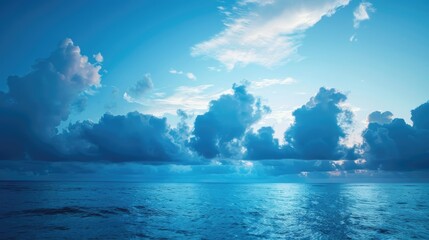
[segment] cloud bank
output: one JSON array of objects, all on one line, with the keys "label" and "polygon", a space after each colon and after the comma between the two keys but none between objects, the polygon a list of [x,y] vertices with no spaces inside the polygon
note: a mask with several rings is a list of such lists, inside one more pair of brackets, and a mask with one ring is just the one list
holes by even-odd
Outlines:
[{"label": "cloud bank", "polygon": [[[66,39],[46,58],[37,61],[30,72],[23,76],[12,76],[7,79],[9,91],[0,93],[0,159],[8,161],[30,160],[20,164],[8,162],[7,166],[34,166],[38,164],[79,161],[83,164],[96,164],[141,163],[147,165],[171,165],[173,170],[181,172],[197,171],[202,174],[224,174],[233,171],[239,174],[253,174],[258,171],[273,175],[292,173],[325,172],[334,176],[349,171],[365,172],[369,170],[406,171],[429,169],[429,101],[411,111],[412,126],[402,119],[394,118],[392,112],[373,112],[368,117],[368,126],[362,134],[363,142],[360,146],[347,147],[343,144],[353,120],[353,113],[346,107],[347,95],[333,88],[322,88],[306,103],[292,112],[294,119],[292,125],[284,132],[284,144],[274,137],[274,129],[269,125],[256,130],[254,126],[270,109],[248,90],[253,85],[233,85],[232,89],[213,97],[206,111],[196,116],[193,125],[188,125],[189,117],[186,111],[177,110],[179,121],[176,127],[169,126],[167,119],[137,112],[132,112],[122,115],[104,114],[97,122],[83,121],[72,123],[61,131],[57,129],[79,105],[82,111],[88,95],[93,89],[101,86],[100,64],[91,62],[70,39]],[[153,86],[150,77],[146,76],[130,89],[130,93],[144,98],[144,93]],[[181,91],[193,95],[211,86],[182,87]],[[289,83],[285,80],[265,80],[260,82],[261,86]]]}]

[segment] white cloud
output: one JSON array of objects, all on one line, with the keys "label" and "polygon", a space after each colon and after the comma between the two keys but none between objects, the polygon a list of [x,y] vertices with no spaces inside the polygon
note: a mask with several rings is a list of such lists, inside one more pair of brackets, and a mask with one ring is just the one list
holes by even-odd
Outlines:
[{"label": "white cloud", "polygon": [[349,39],[350,42],[357,42],[357,39],[356,34],[353,34]]},{"label": "white cloud", "polygon": [[375,8],[373,7],[371,3],[367,2],[362,2],[355,10],[353,13],[354,17],[354,19],[353,23],[354,28],[359,28],[360,22],[362,21],[369,20],[370,18],[369,13],[371,13],[375,12]]},{"label": "white cloud", "polygon": [[101,53],[100,52],[98,53],[93,55],[93,57],[97,63],[102,63],[104,59]]},{"label": "white cloud", "polygon": [[196,80],[197,78],[192,72],[188,72],[186,73],[180,70],[171,69],[169,72],[169,73],[179,75],[184,75],[190,80]]},{"label": "white cloud", "polygon": [[169,72],[169,73],[174,74],[178,74],[179,75],[183,74],[183,71],[179,71],[174,69],[171,69]]},{"label": "white cloud", "polygon": [[191,80],[196,80],[197,79],[195,75],[193,73],[189,72],[186,74],[186,77]]},{"label": "white cloud", "polygon": [[313,26],[325,16],[330,16],[334,14],[337,9],[348,4],[350,0],[321,0],[285,1],[263,0],[244,0],[239,2],[238,6],[232,8],[233,14],[225,23],[225,29],[210,39],[200,43],[192,47],[191,52],[192,56],[208,56],[217,60],[226,66],[227,69],[232,70],[235,66],[240,65],[244,66],[251,63],[269,67],[289,60],[296,56],[297,49],[300,45],[303,34],[307,29]]},{"label": "white cloud", "polygon": [[220,95],[225,94],[232,94],[232,88],[224,91],[210,91],[214,85],[208,84],[205,85],[200,85],[191,87],[187,86],[181,86],[176,88],[170,95],[162,94],[156,94],[156,93],[149,97],[144,99],[136,99],[126,93],[123,96],[124,100],[131,103],[136,103],[146,107],[145,113],[152,114],[158,116],[162,116],[166,114],[176,114],[177,109],[181,109],[192,114],[199,114],[205,112],[208,108],[210,101],[219,98]]},{"label": "white cloud", "polygon": [[263,79],[259,81],[255,81],[251,82],[251,87],[256,89],[263,88],[276,85],[288,85],[292,84],[296,82],[296,80],[290,77],[288,77],[284,79]]},{"label": "white cloud", "polygon": [[207,68],[209,69],[207,70],[212,71],[219,72],[222,70],[220,68],[211,66]]},{"label": "white cloud", "polygon": [[263,6],[267,5],[272,4],[276,1],[274,0],[242,0],[238,2],[240,4],[238,5],[242,5],[253,4],[251,3],[257,4]]}]

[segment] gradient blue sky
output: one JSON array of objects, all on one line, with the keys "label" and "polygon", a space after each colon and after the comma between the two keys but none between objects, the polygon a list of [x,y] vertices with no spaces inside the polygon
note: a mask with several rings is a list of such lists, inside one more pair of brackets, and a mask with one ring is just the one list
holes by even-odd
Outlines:
[{"label": "gradient blue sky", "polygon": [[[265,115],[251,126],[255,130],[263,126],[272,126],[276,136],[282,144],[285,130],[294,122],[292,112],[304,104],[319,91],[319,87],[334,88],[346,95],[348,100],[340,105],[354,113],[353,125],[347,130],[350,134],[345,141],[349,146],[362,143],[361,133],[366,128],[368,115],[374,111],[391,111],[396,118],[402,118],[411,125],[411,110],[428,101],[429,77],[429,14],[429,5],[425,0],[371,1],[340,0],[310,1],[250,0],[226,1],[166,1],[162,0],[150,1],[2,1],[0,3],[0,91],[8,91],[6,80],[10,75],[23,76],[30,72],[35,60],[47,57],[61,41],[69,37],[93,63],[97,61],[91,57],[99,52],[103,58],[100,62],[101,87],[91,89],[87,96],[85,111],[74,111],[59,125],[59,130],[71,123],[88,119],[97,122],[106,111],[114,115],[123,115],[133,111],[167,118],[168,125],[175,126],[179,121],[175,110],[181,109],[191,116],[186,122],[192,127],[195,117],[207,111],[209,102],[226,93],[232,93],[231,85],[245,83],[249,92],[271,108],[271,112]],[[145,78],[149,78],[154,85],[140,94],[132,96],[132,87]]]}]

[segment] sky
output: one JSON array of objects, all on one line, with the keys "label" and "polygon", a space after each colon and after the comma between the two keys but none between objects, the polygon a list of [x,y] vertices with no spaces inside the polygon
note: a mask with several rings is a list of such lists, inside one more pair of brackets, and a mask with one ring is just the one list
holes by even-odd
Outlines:
[{"label": "sky", "polygon": [[428,4],[422,0],[404,1],[304,0],[167,1],[163,0],[125,1],[15,1],[0,0],[0,180],[74,180],[79,179],[169,181],[292,181],[426,181],[429,164],[429,51]]}]

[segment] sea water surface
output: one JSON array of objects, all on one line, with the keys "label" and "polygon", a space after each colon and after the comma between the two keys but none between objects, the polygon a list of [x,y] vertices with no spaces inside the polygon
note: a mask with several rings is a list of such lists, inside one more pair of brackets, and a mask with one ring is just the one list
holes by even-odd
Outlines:
[{"label": "sea water surface", "polygon": [[225,183],[213,184],[204,183],[190,184],[100,182],[0,182],[0,239],[429,239],[429,184],[229,184]]}]

